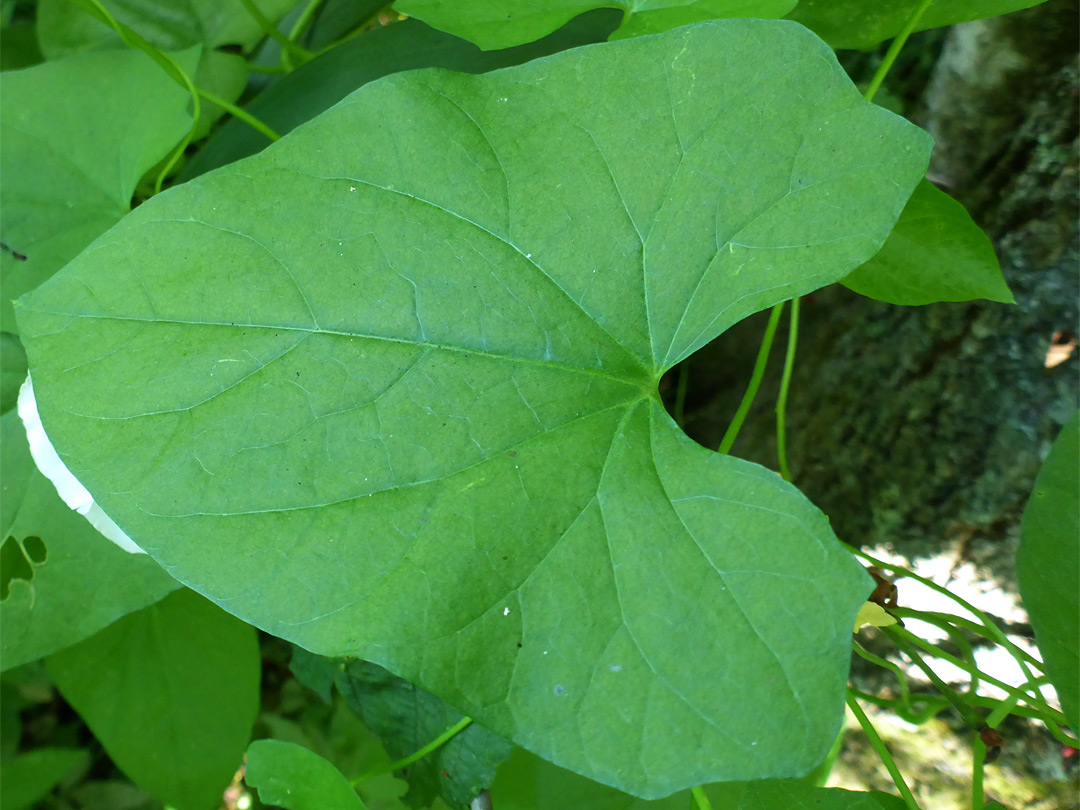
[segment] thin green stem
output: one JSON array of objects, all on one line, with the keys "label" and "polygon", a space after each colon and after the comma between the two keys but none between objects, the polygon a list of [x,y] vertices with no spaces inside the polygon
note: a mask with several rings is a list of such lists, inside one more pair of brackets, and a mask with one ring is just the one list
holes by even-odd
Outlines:
[{"label": "thin green stem", "polygon": [[355,26],[352,30],[330,43],[324,46],[316,52],[316,56],[321,55],[344,43],[353,39],[365,33],[372,24],[378,19],[380,14],[392,9],[392,3],[389,3],[379,8],[364,20]]},{"label": "thin green stem", "polygon": [[679,368],[679,372],[674,409],[674,418],[676,422],[680,427],[683,425],[685,402],[688,384],[689,374],[689,357],[680,363]]},{"label": "thin green stem", "polygon": [[253,0],[241,0],[247,11],[259,25],[265,35],[279,43],[283,50],[283,55],[288,54],[296,58],[301,65],[314,57],[313,53],[303,48],[279,31],[276,27],[262,12],[255,4]]},{"label": "thin green stem", "polygon": [[[950,628],[956,628],[966,630],[983,638],[987,638],[982,625],[962,617],[951,614],[932,611],[923,611],[910,608],[896,607],[898,608],[890,608],[890,612],[898,618],[909,618],[927,622],[950,632]],[[1023,649],[1016,647],[1014,658],[1018,656],[1039,671],[1043,671],[1045,665],[1040,660]]]},{"label": "thin green stem", "polygon": [[310,0],[305,7],[290,30],[288,37],[293,43],[298,43],[299,38],[310,24],[312,19],[324,0]]},{"label": "thin green stem", "polygon": [[[942,680],[924,660],[917,650],[910,644],[906,642],[898,632],[893,632],[893,627],[881,628],[902,651],[906,653],[915,665],[922,671],[943,697],[947,699],[971,728],[977,731],[984,723],[982,716],[973,711],[958,693]],[[977,672],[974,666],[971,671]]]},{"label": "thin green stem", "polygon": [[911,14],[899,34],[893,40],[875,74],[865,92],[864,96],[868,101],[872,101],[887,74],[895,62],[901,50],[925,11],[933,0],[923,0],[920,4]]},{"label": "thin green stem", "polygon": [[727,454],[730,450],[735,441],[756,396],[765,373],[768,359],[784,304],[783,301],[772,308],[770,315],[749,383],[737,410],[723,437],[718,450],[719,454]]},{"label": "thin green stem", "polygon": [[710,801],[705,793],[704,789],[699,786],[691,788],[692,795],[696,806],[698,810],[712,810],[712,806]]},{"label": "thin green stem", "polygon": [[843,543],[850,551],[878,567],[915,580],[946,596],[967,610],[979,620],[986,632],[982,634],[1006,649],[1017,661],[1019,667],[1029,681],[1035,680],[1024,659],[1024,653],[1012,643],[994,621],[985,613],[961,597],[929,579],[916,574],[905,567],[879,560],[854,546]]},{"label": "thin green stem", "polygon": [[919,810],[918,805],[897,766],[895,761],[869,719],[850,690],[847,696],[847,704],[855,716],[872,746],[889,772],[907,807],[911,810]]},{"label": "thin green stem", "polygon": [[983,787],[984,767],[986,752],[986,746],[977,732],[973,744],[972,796],[971,810],[983,810],[984,804],[984,791]]},{"label": "thin green stem", "polygon": [[[917,695],[911,699],[910,710],[897,698],[893,699],[885,698],[860,691],[852,687],[848,687],[854,696],[862,700],[890,710],[905,721],[915,725],[922,725],[935,717],[943,710],[951,705],[946,699],[940,696]],[[1031,716],[1039,716],[1034,711]],[[918,709],[913,707],[922,706]]]},{"label": "thin green stem", "polygon": [[781,476],[788,482],[792,480],[787,461],[786,450],[786,408],[788,395],[794,364],[798,335],[798,327],[800,298],[796,297],[791,300],[790,321],[787,350],[776,407],[777,441],[777,450]]},{"label": "thin green stem", "polygon": [[896,677],[900,687],[902,705],[909,711],[913,711],[909,686],[906,676],[899,666],[868,651],[853,639],[852,645],[855,652],[865,660],[878,666],[890,670]]},{"label": "thin green stem", "polygon": [[382,768],[363,774],[351,781],[354,787],[365,780],[384,774],[400,770],[415,762],[439,748],[467,727],[473,720],[469,717],[464,717],[440,735],[417,751]]},{"label": "thin green stem", "polygon": [[242,108],[201,88],[197,88],[198,94],[205,100],[222,108],[238,119],[245,122],[272,141],[280,140],[281,136],[266,124]]}]

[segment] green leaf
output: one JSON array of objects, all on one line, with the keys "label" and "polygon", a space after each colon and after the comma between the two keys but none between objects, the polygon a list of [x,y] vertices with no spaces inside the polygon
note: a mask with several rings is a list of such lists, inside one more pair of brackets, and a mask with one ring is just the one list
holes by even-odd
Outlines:
[{"label": "green leaf", "polygon": [[12,581],[10,593],[0,604],[0,668],[7,670],[50,654],[87,638],[121,617],[153,603],[182,586],[145,555],[134,555],[123,551],[99,534],[82,516],[68,508],[49,481],[33,465],[20,417],[13,411],[0,418],[0,541],[10,537],[21,543],[36,537],[46,553],[43,562],[30,565],[31,579]]},{"label": "green leaf", "polygon": [[997,258],[989,238],[975,223],[962,205],[924,179],[915,190],[881,251],[841,281],[848,288],[867,297],[898,305],[919,305],[938,302],[955,302],[983,299],[1005,303],[1016,303],[1003,278]]},{"label": "green leaf", "polygon": [[258,708],[261,662],[255,630],[186,588],[143,610],[125,617],[96,635],[47,659],[49,672],[65,699],[77,710],[116,764],[140,787],[178,810],[210,810],[218,806],[223,792],[241,763]]},{"label": "green leaf", "polygon": [[[647,801],[584,778],[517,748],[509,760],[500,769],[491,790],[493,806],[499,810],[559,810],[569,807],[579,810],[684,810],[698,807],[687,790],[659,800]],[[881,793],[876,794],[814,787],[801,782],[789,780],[758,780],[704,786],[705,793],[715,808],[727,810],[879,810],[892,804],[883,805],[877,797],[893,798]]]},{"label": "green leaf", "polygon": [[16,407],[19,389],[27,374],[27,360],[26,355],[18,336],[9,332],[0,332],[0,415],[5,414]]},{"label": "green leaf", "polygon": [[[238,46],[247,53],[265,37],[264,31],[240,0],[186,0],[182,3],[163,3],[156,0],[102,0],[102,4],[113,16],[162,50],[181,50],[200,44],[210,48]],[[52,61],[99,49],[125,47],[118,34],[109,26],[93,17],[72,0],[39,0],[37,11],[40,46],[46,57]],[[295,0],[254,0],[254,4],[274,23],[295,4]]]},{"label": "green leaf", "polygon": [[1056,689],[1065,715],[1074,731],[1080,727],[1080,595],[1076,586],[1080,576],[1080,411],[1060,432],[1040,470],[1022,518],[1020,544],[1017,551],[1016,570],[1019,590],[1031,622],[1047,673]]},{"label": "green leaf", "polygon": [[580,14],[602,8],[619,9],[622,13],[621,25],[610,37],[616,39],[663,32],[679,26],[708,20],[741,17],[781,18],[795,7],[797,0],[507,0],[494,4],[487,0],[395,0],[394,10],[423,21],[433,27],[470,41],[485,50],[508,48],[537,40],[549,34]]},{"label": "green leaf", "polygon": [[35,23],[25,22],[0,28],[0,72],[25,68],[40,63],[43,59],[37,40],[37,32]]},{"label": "green leaf", "polygon": [[[466,73],[481,73],[518,64],[577,46],[603,41],[616,26],[616,17],[602,11],[577,18],[555,33],[535,43],[505,50],[486,52],[467,41],[438,31],[417,20],[407,20],[374,30],[361,37],[352,38],[299,68],[258,94],[245,109],[283,135],[324,111],[364,84],[393,73],[425,67],[441,67]],[[180,178],[187,180],[255,153],[269,145],[269,139],[242,121],[234,119],[224,124],[185,166]]]},{"label": "green leaf", "polygon": [[293,810],[364,810],[365,806],[348,781],[331,763],[317,754],[301,746],[276,740],[257,740],[250,745],[247,752],[245,778],[247,784],[257,788],[262,802]]},{"label": "green leaf", "polygon": [[[801,0],[788,18],[807,26],[835,48],[854,49],[868,49],[887,39],[895,38],[922,0],[876,0],[870,4],[862,0]],[[962,22],[997,16],[1040,4],[1043,0],[934,0],[922,15],[914,30],[920,31],[947,26]]]},{"label": "green leaf", "polygon": [[[191,126],[186,109],[189,98],[151,59],[138,51],[99,53],[0,75],[0,137],[4,145],[0,155],[0,172],[5,180],[0,214],[5,249],[0,250],[0,270],[4,291],[0,309],[0,328],[7,332],[17,331],[9,301],[31,290],[54,273],[130,210],[131,196],[141,176],[165,156]],[[199,54],[194,51],[175,55],[182,65],[193,71]]]},{"label": "green leaf", "polygon": [[[410,755],[435,739],[462,720],[462,716],[438,698],[391,674],[375,664],[359,661],[344,663],[328,660],[327,665],[336,669],[335,684],[350,707],[363,717],[365,723],[382,741],[389,754],[397,760]],[[410,788],[403,800],[414,807],[428,807],[440,795],[450,807],[465,807],[494,780],[496,767],[512,752],[510,743],[473,722],[436,750],[408,767],[405,775]]]},{"label": "green leaf", "polygon": [[19,307],[43,422],[60,453],[110,516],[173,574],[250,622],[320,654],[373,660],[545,758],[647,798],[709,781],[803,774],[825,757],[841,721],[852,622],[872,583],[835,539],[823,514],[770,470],[704,449],[685,436],[662,408],[656,386],[663,373],[745,316],[841,279],[879,250],[925,169],[931,140],[916,127],[864,101],[822,42],[791,23],[741,20],[699,24],[666,34],[586,47],[481,77],[419,70],[376,81],[258,155],[152,198]]},{"label": "green leaf", "polygon": [[3,778],[0,782],[0,805],[6,810],[21,810],[32,807],[51,792],[59,783],[75,769],[86,765],[89,759],[87,751],[82,749],[38,748],[3,762]]}]

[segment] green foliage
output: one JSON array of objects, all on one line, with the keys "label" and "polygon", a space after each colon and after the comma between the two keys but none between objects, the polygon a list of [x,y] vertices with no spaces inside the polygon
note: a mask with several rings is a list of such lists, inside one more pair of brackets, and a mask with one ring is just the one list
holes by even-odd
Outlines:
[{"label": "green foliage", "polygon": [[349,783],[332,764],[317,754],[299,745],[275,740],[257,740],[249,746],[246,757],[245,782],[258,789],[261,802],[293,810],[365,810],[365,806]]},{"label": "green foliage", "polygon": [[[448,700],[488,726],[566,765],[642,794],[661,795],[694,782],[806,772],[824,755],[836,733],[850,623],[870,587],[814,507],[767,470],[700,449],[677,429],[655,397],[662,372],[748,314],[839,279],[878,251],[925,167],[930,142],[919,130],[863,100],[819,42],[791,24],[736,21],[570,52],[495,74],[411,73],[372,84],[261,154],[147,202],[51,283],[23,301],[20,315],[50,436],[118,523],[174,574],[245,619],[321,653],[369,658]],[[760,719],[781,706],[803,717],[798,735]],[[753,683],[736,706],[706,683]],[[664,762],[655,774],[629,773],[642,756]],[[631,86],[611,66],[641,64]],[[723,184],[712,173],[718,150],[730,171]],[[797,625],[782,604],[803,606]],[[403,631],[404,615],[429,616]]]},{"label": "green foliage", "polygon": [[205,810],[217,806],[247,747],[259,700],[260,659],[254,630],[186,588],[143,610],[124,617],[96,635],[49,657],[48,670],[67,701],[79,712],[117,764],[137,785],[178,810]]},{"label": "green foliage", "polygon": [[[801,0],[789,17],[811,29],[834,48],[867,49],[897,35],[913,12],[919,7],[921,0],[876,0],[870,4],[863,0]],[[1043,0],[934,0],[924,11],[914,30],[920,31],[999,15],[1040,4]]]},{"label": "green foliage", "polygon": [[1014,304],[1012,295],[1005,283],[993,248],[988,237],[973,221],[964,207],[925,179],[915,190],[881,251],[843,280],[843,285],[863,295],[897,305],[917,305],[948,301],[954,302],[982,299]]},{"label": "green foliage", "polygon": [[1080,579],[1080,411],[1062,430],[1041,468],[1023,516],[1021,540],[1016,559],[1016,569],[1019,588],[1046,665],[1046,671],[1058,692],[1064,713],[1073,729],[1080,728],[1080,592],[1076,585]]},{"label": "green foliage", "polygon": [[507,48],[537,40],[556,30],[577,15],[600,8],[619,9],[623,20],[610,38],[618,39],[662,32],[691,23],[715,19],[743,17],[781,18],[795,7],[797,0],[539,0],[504,0],[498,4],[485,0],[396,0],[394,8],[400,12],[422,20],[433,27],[471,41],[484,50]]},{"label": "green foliage", "polygon": [[31,577],[11,582],[10,593],[0,603],[0,668],[6,670],[37,659],[88,638],[121,617],[162,599],[181,585],[146,556],[126,553],[100,535],[82,516],[72,511],[58,496],[52,484],[34,466],[20,419],[13,410],[0,418],[0,537],[22,544],[29,538],[38,538],[46,552],[42,562],[32,565]]},{"label": "green foliage", "polygon": [[6,810],[25,810],[32,807],[75,769],[85,765],[88,759],[87,752],[81,749],[39,748],[7,760],[3,764],[3,778],[0,782],[0,805]]},{"label": "green foliage", "polygon": [[[5,332],[17,332],[9,301],[39,285],[127,213],[139,178],[166,155],[190,127],[186,94],[145,55],[130,50],[90,54],[2,75],[0,99],[0,172],[5,180],[0,216],[5,249],[0,251],[0,270],[5,290],[0,309],[0,327]],[[197,50],[176,55],[181,65],[192,71],[198,59]]]},{"label": "green foliage", "polygon": [[[55,700],[39,660],[133,786],[110,777],[99,753],[93,776],[55,806],[147,808],[156,799],[182,810],[216,808],[247,747],[247,783],[284,808],[465,807],[490,785],[497,808],[825,808],[869,810],[915,806],[887,750],[867,727],[902,796],[823,789],[780,777],[826,772],[844,697],[853,617],[872,585],[813,504],[770,470],[696,446],[667,415],[657,391],[661,375],[745,317],[837,281],[882,301],[1012,300],[988,241],[958,204],[923,179],[931,141],[924,132],[862,99],[823,42],[791,21],[719,20],[628,41],[577,47],[724,17],[788,15],[840,46],[867,47],[909,25],[924,28],[1031,4],[948,0],[852,4],[844,0],[550,0],[506,3],[399,0],[395,9],[421,18],[395,23],[375,0],[199,0],[173,5],[137,0],[2,2],[2,208],[0,621],[3,806],[26,806],[89,767],[80,725],[27,752],[22,718]],[[1050,454],[1025,516],[1019,578],[1047,664],[1075,729],[1077,668],[1077,420]],[[152,556],[123,553],[67,508],[30,458],[14,400],[29,367],[50,439],[96,500]],[[932,709],[958,704],[975,729],[1021,711],[1040,716],[1063,742],[1065,718],[1027,685],[984,718],[945,684]],[[253,625],[335,660],[297,649],[291,670],[330,705],[307,700],[267,637],[260,654]],[[949,627],[985,634],[1026,662],[988,618]],[[943,654],[911,634],[890,636],[912,656]],[[849,692],[912,716],[909,687],[899,699]],[[258,729],[250,747],[261,670],[267,674]],[[8,301],[17,296],[25,352]]]}]

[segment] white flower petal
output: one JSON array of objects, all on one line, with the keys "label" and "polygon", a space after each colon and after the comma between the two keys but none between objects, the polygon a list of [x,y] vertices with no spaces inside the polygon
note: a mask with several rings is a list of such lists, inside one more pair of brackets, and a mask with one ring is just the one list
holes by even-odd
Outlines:
[{"label": "white flower petal", "polygon": [[29,374],[20,389],[18,400],[18,413],[24,425],[32,457],[39,471],[51,481],[60,497],[67,506],[85,517],[104,536],[129,553],[145,553],[97,505],[88,491],[65,466],[47,436],[39,415],[30,375]]}]

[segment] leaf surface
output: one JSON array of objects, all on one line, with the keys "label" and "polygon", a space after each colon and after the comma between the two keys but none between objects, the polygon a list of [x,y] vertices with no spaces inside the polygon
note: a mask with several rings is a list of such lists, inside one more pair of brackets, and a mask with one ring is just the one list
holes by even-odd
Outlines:
[{"label": "leaf surface", "polygon": [[12,581],[9,596],[0,603],[0,668],[6,670],[33,661],[88,638],[121,617],[158,601],[182,586],[145,555],[133,555],[123,551],[102,536],[82,516],[68,508],[49,481],[34,466],[19,415],[13,411],[0,418],[0,540],[12,537],[21,542],[38,537],[45,551],[45,561],[33,565],[30,579]]},{"label": "leaf surface", "polygon": [[[870,4],[862,0],[801,0],[788,17],[810,28],[834,48],[853,49],[868,49],[887,39],[895,38],[922,0],[876,0]],[[1040,4],[1043,0],[934,0],[922,15],[914,30],[922,31],[968,21],[997,16]]]},{"label": "leaf surface", "polygon": [[962,205],[924,179],[915,190],[881,251],[843,280],[844,286],[862,295],[896,305],[919,305],[938,302],[956,302],[983,299],[1005,303],[1015,303],[1005,282],[992,244],[986,234],[975,223]]},{"label": "leaf surface", "polygon": [[291,810],[365,810],[365,805],[344,776],[327,760],[306,748],[292,743],[275,740],[257,740],[249,746],[246,757],[245,781],[249,785],[257,788],[261,802]]},{"label": "leaf surface", "polygon": [[259,155],[162,194],[140,207],[50,283],[19,303],[44,426],[70,467],[119,526],[178,577],[249,622],[321,654],[371,659],[546,758],[643,796],[657,796],[707,781],[801,774],[824,758],[840,722],[852,622],[871,585],[861,567],[836,543],[825,517],[791,486],[763,467],[707,451],[682,434],[658,401],[657,383],[663,372],[747,315],[838,280],[878,251],[927,165],[926,133],[863,100],[822,43],[794,24],[742,20],[701,24],[662,35],[587,47],[479,77],[430,70],[396,75],[368,85]]},{"label": "leaf surface", "polygon": [[66,700],[76,709],[114,761],[136,784],[177,810],[205,810],[219,806],[223,792],[240,765],[258,709],[261,662],[255,630],[186,588],[139,612],[126,616],[96,635],[47,659],[49,672]]},{"label": "leaf surface", "polygon": [[1057,691],[1065,715],[1074,730],[1080,727],[1080,592],[1077,587],[1080,576],[1080,415],[1079,411],[1062,430],[1040,470],[1022,518],[1020,544],[1017,551],[1016,568],[1019,590],[1030,619],[1049,676]]},{"label": "leaf surface", "polygon": [[617,39],[662,32],[684,25],[708,20],[740,17],[781,18],[795,7],[797,0],[510,0],[494,4],[486,0],[395,0],[394,10],[424,21],[430,26],[470,41],[485,50],[509,48],[537,40],[551,33],[578,15],[601,8],[617,9],[622,12],[622,21],[610,38]]},{"label": "leaf surface", "polygon": [[[40,284],[129,211],[132,194],[141,176],[166,155],[191,125],[186,109],[189,98],[147,55],[132,50],[89,55],[2,74],[0,98],[0,169],[4,185],[0,216],[5,247],[0,251],[0,270],[4,291],[0,307],[0,327],[6,332],[16,332],[10,301]],[[199,57],[197,50],[174,55],[187,70],[193,71]]]},{"label": "leaf surface", "polygon": [[[162,50],[181,50],[199,44],[212,48],[240,46],[246,53],[266,36],[260,24],[248,11],[241,0],[186,0],[182,3],[163,3],[158,0],[102,0],[102,5],[116,18]],[[50,59],[62,59],[96,49],[125,47],[117,33],[109,26],[93,17],[70,0],[39,0],[37,7],[39,39],[44,55]],[[252,0],[265,16],[274,23],[295,4],[294,0]]]}]

